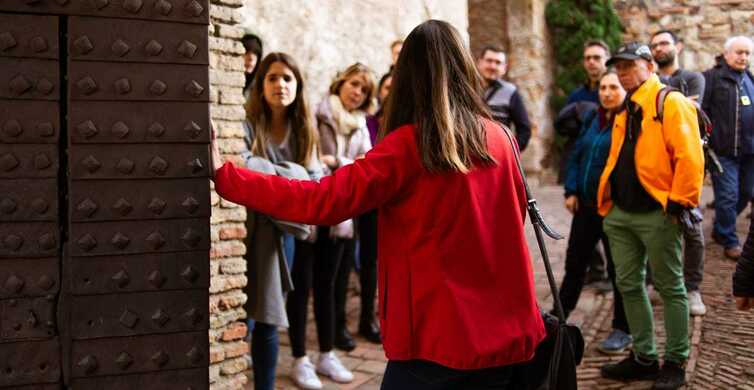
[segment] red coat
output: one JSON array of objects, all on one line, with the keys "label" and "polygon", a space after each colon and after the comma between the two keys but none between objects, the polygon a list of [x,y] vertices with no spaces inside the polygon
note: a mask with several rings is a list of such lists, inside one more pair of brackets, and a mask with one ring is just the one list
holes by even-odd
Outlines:
[{"label": "red coat", "polygon": [[485,120],[489,151],[498,162],[497,166],[477,168],[467,174],[455,173],[431,174],[423,169],[415,140],[414,126],[404,126],[391,133],[362,159],[342,168],[319,182],[290,180],[274,176],[268,176],[225,164],[216,174],[216,191],[224,198],[278,219],[320,225],[331,225],[374,208],[379,208],[378,229],[379,306],[386,356],[395,360],[424,359],[457,369],[475,369],[512,364],[530,359],[545,333],[536,301],[531,263],[524,232],[526,199],[522,181],[509,142],[497,124]]}]

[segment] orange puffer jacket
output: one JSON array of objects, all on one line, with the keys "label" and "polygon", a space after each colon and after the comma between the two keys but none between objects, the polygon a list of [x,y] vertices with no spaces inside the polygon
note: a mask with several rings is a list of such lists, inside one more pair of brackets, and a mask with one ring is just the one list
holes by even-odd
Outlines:
[{"label": "orange puffer jacket", "polygon": [[[686,207],[695,207],[699,205],[704,173],[704,159],[695,108],[692,102],[679,93],[669,93],[665,101],[663,124],[655,119],[657,94],[664,86],[656,75],[653,75],[631,95],[631,101],[641,106],[643,114],[642,127],[635,150],[635,160],[637,176],[644,189],[666,209],[669,200]],[[612,206],[610,191],[610,177],[616,165],[626,134],[627,111],[623,110],[615,119],[612,134],[612,143],[606,166],[600,179],[597,201],[600,215],[606,216]]]}]

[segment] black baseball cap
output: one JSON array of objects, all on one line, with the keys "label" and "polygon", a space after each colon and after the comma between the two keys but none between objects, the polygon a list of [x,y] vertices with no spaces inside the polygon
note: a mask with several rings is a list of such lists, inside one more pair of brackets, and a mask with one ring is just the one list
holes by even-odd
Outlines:
[{"label": "black baseball cap", "polygon": [[632,42],[620,47],[615,54],[610,57],[606,64],[608,66],[612,66],[619,60],[635,60],[641,58],[651,62],[653,59],[650,49],[647,45],[639,42]]}]

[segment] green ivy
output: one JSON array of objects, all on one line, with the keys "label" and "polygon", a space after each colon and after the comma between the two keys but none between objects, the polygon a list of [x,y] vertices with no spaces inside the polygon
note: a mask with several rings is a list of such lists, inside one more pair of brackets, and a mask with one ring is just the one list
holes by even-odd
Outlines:
[{"label": "green ivy", "polygon": [[613,50],[621,43],[623,26],[612,5],[612,0],[550,0],[546,8],[546,19],[553,41],[556,62],[555,77],[556,90],[551,103],[556,112],[563,106],[569,93],[586,81],[586,75],[582,67],[583,43],[590,39],[603,39]]},{"label": "green ivy", "polygon": [[[550,102],[551,106],[556,113],[564,106],[567,99],[567,95],[585,82],[587,76],[583,68],[583,43],[590,39],[602,39],[614,50],[619,46],[622,40],[622,24],[612,5],[612,0],[549,0],[546,9],[546,19],[552,39],[556,63],[555,70],[555,89]],[[560,160],[566,144],[566,138],[556,133],[546,164],[556,168],[562,163]]]}]

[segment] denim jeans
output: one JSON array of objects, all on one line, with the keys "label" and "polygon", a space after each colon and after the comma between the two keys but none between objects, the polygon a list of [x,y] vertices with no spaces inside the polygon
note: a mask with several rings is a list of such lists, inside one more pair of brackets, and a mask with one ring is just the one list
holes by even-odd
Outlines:
[{"label": "denim jeans", "polygon": [[275,381],[275,373],[278,356],[279,346],[279,342],[277,326],[260,322],[255,322],[252,333],[251,352],[253,364],[254,384],[254,389],[261,390],[273,390]]},{"label": "denim jeans", "polygon": [[[256,322],[252,319],[248,319],[248,328],[251,335],[251,352],[253,365],[254,381],[254,388],[261,390],[274,390],[276,363],[277,363],[279,347],[279,339],[277,331],[277,326],[260,322]],[[293,261],[295,253],[295,239],[293,235],[285,233],[283,236],[283,248],[289,269],[292,269]]]},{"label": "denim jeans", "polygon": [[726,249],[740,246],[739,240],[736,234],[736,217],[746,208],[754,193],[754,155],[747,155],[734,158],[720,156],[719,159],[724,171],[722,174],[713,173],[712,177],[715,201],[715,217],[713,233]]}]

